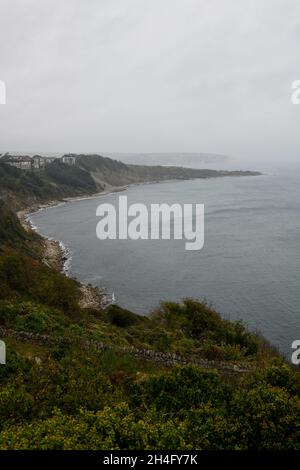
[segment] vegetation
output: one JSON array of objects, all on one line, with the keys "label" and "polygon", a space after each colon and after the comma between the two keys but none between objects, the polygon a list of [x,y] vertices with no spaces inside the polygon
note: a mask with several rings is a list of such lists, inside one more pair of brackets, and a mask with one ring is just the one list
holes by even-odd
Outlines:
[{"label": "vegetation", "polygon": [[[42,246],[40,238],[23,230],[15,215],[6,204],[0,203],[0,333],[7,346],[7,364],[0,367],[0,449],[200,449],[299,449],[300,435],[300,377],[261,336],[248,330],[241,322],[231,322],[222,318],[210,305],[187,298],[180,304],[166,302],[149,317],[141,317],[118,306],[112,306],[106,309],[80,309],[80,287],[77,282],[48,267],[41,262]],[[165,361],[169,353],[182,357],[184,361]],[[135,354],[139,351],[155,351],[157,356]]]},{"label": "vegetation", "polygon": [[220,171],[205,169],[197,169],[185,168],[177,166],[171,167],[161,166],[127,165],[119,161],[117,161],[97,155],[78,155],[79,167],[83,169],[91,174],[98,185],[103,188],[107,185],[116,186],[125,185],[133,183],[146,182],[151,182],[174,179],[179,180],[195,178],[205,178],[229,176],[249,176],[260,174],[256,172],[226,171]]},{"label": "vegetation", "polygon": [[58,160],[59,161],[54,161],[51,165],[47,166],[45,172],[47,178],[56,184],[64,188],[70,188],[72,191],[75,188],[88,193],[92,193],[97,191],[97,187],[95,182],[89,172],[86,171],[77,166],[70,166],[65,164]]}]

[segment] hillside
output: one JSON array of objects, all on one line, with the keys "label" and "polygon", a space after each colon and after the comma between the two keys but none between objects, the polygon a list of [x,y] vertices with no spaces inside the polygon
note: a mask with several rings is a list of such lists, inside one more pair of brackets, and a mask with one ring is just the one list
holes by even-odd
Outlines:
[{"label": "hillside", "polygon": [[[0,201],[0,336],[7,346],[7,364],[0,367],[0,449],[183,449],[187,450],[230,449],[299,449],[300,387],[299,374],[289,366],[261,335],[250,331],[240,322],[232,322],[224,319],[206,303],[188,299],[179,304],[166,302],[148,317],[141,317],[118,306],[82,308],[82,285],[44,264],[44,243],[38,235],[24,230],[12,209],[29,201],[47,199],[49,187],[53,198],[71,191],[93,191],[89,176],[98,171],[93,160],[83,162],[91,167],[71,169],[54,165],[46,175],[24,174],[4,166],[2,194],[8,202],[13,197],[13,204]],[[109,166],[117,166],[119,174],[124,171],[124,180],[132,170],[109,160],[102,163],[101,176],[107,179],[115,170]],[[78,180],[81,171],[86,173],[84,181]],[[70,177],[66,183],[67,170]]]},{"label": "hillside", "polygon": [[91,194],[97,191],[97,186],[91,176],[85,171],[77,167],[70,167],[58,161],[53,163],[47,167],[45,171],[40,173],[38,172],[23,171],[3,163],[2,164],[0,159],[0,199],[4,200],[10,207],[17,208],[22,208],[30,206],[34,204],[51,200],[58,200],[65,197],[75,196],[83,194]]},{"label": "hillside", "polygon": [[98,155],[76,155],[77,163],[74,167],[63,163],[58,159],[46,167],[44,171],[39,172],[19,170],[0,161],[0,198],[16,209],[27,207],[38,203],[83,195],[88,195],[114,187],[118,187],[134,183],[151,182],[173,179],[207,178],[212,177],[235,176],[246,176],[260,174],[255,172],[229,172],[209,170],[196,170],[177,167],[170,167],[127,165],[118,161]]},{"label": "hillside", "polygon": [[78,155],[78,163],[81,169],[88,171],[100,188],[110,186],[121,186],[136,183],[161,181],[174,179],[175,180],[202,178],[222,177],[227,176],[255,176],[260,174],[257,172],[221,171],[202,169],[194,169],[175,166],[159,166],[131,165],[97,155]]}]

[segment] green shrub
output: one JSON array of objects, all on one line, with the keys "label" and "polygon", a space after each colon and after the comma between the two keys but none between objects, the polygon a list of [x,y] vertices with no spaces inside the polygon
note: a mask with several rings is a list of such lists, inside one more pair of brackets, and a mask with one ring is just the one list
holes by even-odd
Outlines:
[{"label": "green shrub", "polygon": [[121,327],[128,327],[140,323],[140,321],[139,317],[131,312],[116,305],[112,305],[108,308],[107,312],[107,316],[109,321],[114,325]]},{"label": "green shrub", "polygon": [[194,366],[187,366],[185,367],[177,368],[171,372],[152,377],[147,380],[134,384],[132,388],[133,403],[138,406],[144,406],[147,408],[155,407],[156,409],[170,413],[175,413],[196,408],[207,402],[218,404],[222,403],[228,399],[229,393],[229,389],[222,381],[218,373],[213,371],[206,371]]}]

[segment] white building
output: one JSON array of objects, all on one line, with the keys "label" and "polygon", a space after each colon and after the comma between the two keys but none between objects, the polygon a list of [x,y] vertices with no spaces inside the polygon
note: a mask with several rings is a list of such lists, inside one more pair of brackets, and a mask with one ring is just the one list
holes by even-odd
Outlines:
[{"label": "white building", "polygon": [[44,169],[46,164],[45,159],[38,155],[34,155],[36,156],[32,157],[32,168],[36,170]]},{"label": "white building", "polygon": [[31,157],[27,156],[15,156],[5,155],[5,156],[1,158],[1,161],[9,165],[17,168],[23,170],[31,170],[32,168],[32,161]]},{"label": "white building", "polygon": [[62,158],[62,162],[68,165],[75,165],[76,163],[76,156],[72,155],[64,155]]}]

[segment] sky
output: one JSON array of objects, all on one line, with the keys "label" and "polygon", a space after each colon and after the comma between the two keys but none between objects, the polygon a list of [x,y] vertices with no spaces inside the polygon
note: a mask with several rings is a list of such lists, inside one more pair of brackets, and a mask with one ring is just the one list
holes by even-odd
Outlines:
[{"label": "sky", "polygon": [[300,154],[300,107],[291,103],[291,83],[300,78],[300,0],[39,0],[0,0],[0,79],[6,83],[7,95],[5,105],[0,105],[0,151],[81,152],[199,152],[223,154],[254,163],[260,160],[279,161],[297,161]]}]

